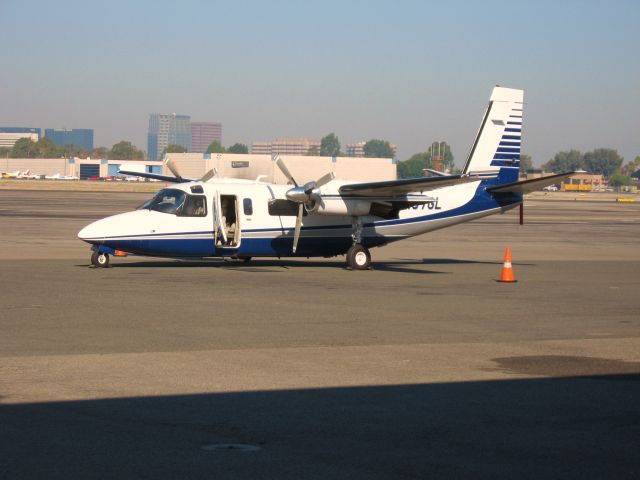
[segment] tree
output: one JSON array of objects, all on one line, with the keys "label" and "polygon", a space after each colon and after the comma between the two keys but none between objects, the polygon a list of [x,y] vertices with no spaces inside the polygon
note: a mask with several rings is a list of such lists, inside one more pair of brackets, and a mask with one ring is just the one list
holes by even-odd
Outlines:
[{"label": "tree", "polygon": [[15,143],[9,154],[10,158],[37,158],[39,151],[37,144],[29,138],[19,138]]},{"label": "tree", "polygon": [[640,170],[640,155],[639,155],[632,161],[626,164],[621,170],[622,173],[629,176],[636,172],[636,171]]},{"label": "tree", "polygon": [[118,143],[113,145],[111,149],[108,153],[108,158],[116,160],[140,160],[144,159],[144,152],[140,150],[129,141],[122,140]]},{"label": "tree", "polygon": [[206,153],[225,153],[225,149],[218,140],[214,140],[208,147]]},{"label": "tree", "polygon": [[227,153],[240,154],[248,154],[249,152],[248,146],[244,144],[239,143],[235,143],[227,149]]},{"label": "tree", "polygon": [[583,155],[577,150],[573,149],[571,150],[558,152],[553,158],[543,165],[544,170],[557,173],[561,173],[566,172],[584,169],[585,165]]},{"label": "tree", "polygon": [[408,178],[423,177],[423,169],[427,168],[431,168],[431,156],[426,152],[415,153],[409,160],[398,162],[397,168],[398,178],[404,179]]},{"label": "tree", "polygon": [[326,156],[335,157],[340,156],[340,150],[341,146],[338,137],[334,133],[330,133],[321,139],[320,152],[319,151],[320,156]]},{"label": "tree", "polygon": [[613,187],[627,186],[631,184],[632,180],[629,176],[618,173],[613,173],[609,179],[609,185]]},{"label": "tree", "polygon": [[95,158],[104,159],[108,158],[108,156],[109,150],[105,147],[100,146],[102,147],[97,147],[93,149],[91,153],[91,157]]},{"label": "tree", "polygon": [[623,162],[623,158],[618,154],[617,150],[604,148],[601,148],[585,154],[584,159],[585,168],[588,172],[593,173],[601,174],[606,178],[608,178],[620,168]]},{"label": "tree", "polygon": [[165,149],[164,153],[184,153],[189,152],[187,148],[181,145],[175,144],[171,144]]},{"label": "tree", "polygon": [[520,157],[520,174],[524,173],[529,170],[533,169],[532,159],[531,156],[525,154],[521,154]]},{"label": "tree", "polygon": [[394,158],[394,152],[389,142],[384,140],[372,139],[365,143],[363,147],[365,157],[384,158]]},{"label": "tree", "polygon": [[451,170],[453,167],[454,158],[449,145],[444,141],[437,142],[433,142],[427,151],[428,156],[429,155],[431,165],[433,168],[436,164],[435,160],[440,156],[440,161],[441,167],[443,171]]},{"label": "tree", "polygon": [[306,153],[307,156],[318,156],[320,152],[318,146],[314,145],[310,147],[309,148]]}]

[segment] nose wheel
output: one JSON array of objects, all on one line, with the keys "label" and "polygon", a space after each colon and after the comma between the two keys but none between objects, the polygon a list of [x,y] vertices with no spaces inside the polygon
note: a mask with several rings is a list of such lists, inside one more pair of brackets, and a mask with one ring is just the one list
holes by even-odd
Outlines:
[{"label": "nose wheel", "polygon": [[365,270],[370,268],[371,262],[371,256],[369,250],[365,247],[360,244],[355,244],[347,251],[346,257],[347,267],[356,270]]},{"label": "nose wheel", "polygon": [[94,252],[91,256],[91,261],[92,265],[98,268],[105,268],[109,266],[109,255],[105,253],[98,252]]}]

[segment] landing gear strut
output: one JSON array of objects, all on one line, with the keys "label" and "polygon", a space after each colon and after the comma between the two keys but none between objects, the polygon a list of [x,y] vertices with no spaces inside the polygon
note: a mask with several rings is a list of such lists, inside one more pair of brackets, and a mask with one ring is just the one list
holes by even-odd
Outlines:
[{"label": "landing gear strut", "polygon": [[91,261],[92,265],[98,268],[105,268],[109,266],[109,256],[108,254],[95,251],[91,256]]},{"label": "landing gear strut", "polygon": [[361,217],[354,217],[352,222],[353,226],[353,232],[352,234],[353,244],[347,252],[346,257],[347,267],[356,270],[364,270],[370,268],[371,262],[371,256],[367,248],[361,245],[362,229],[363,229]]}]

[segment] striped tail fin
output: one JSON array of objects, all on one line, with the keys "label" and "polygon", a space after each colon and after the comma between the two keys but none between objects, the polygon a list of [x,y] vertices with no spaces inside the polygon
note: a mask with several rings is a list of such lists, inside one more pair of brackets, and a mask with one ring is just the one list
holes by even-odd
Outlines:
[{"label": "striped tail fin", "polygon": [[489,104],[462,173],[476,175],[498,175],[498,183],[506,183],[513,182],[518,180],[521,146],[523,115],[523,90],[500,87],[494,87]]}]

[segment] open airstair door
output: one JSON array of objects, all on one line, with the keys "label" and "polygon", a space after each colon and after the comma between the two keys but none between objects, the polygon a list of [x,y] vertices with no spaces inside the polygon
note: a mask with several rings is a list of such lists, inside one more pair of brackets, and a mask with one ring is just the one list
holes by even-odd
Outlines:
[{"label": "open airstair door", "polygon": [[222,214],[221,209],[220,194],[216,191],[214,202],[214,206],[213,210],[214,214],[214,241],[216,247],[223,247],[227,243],[227,239],[225,231],[223,227]]},{"label": "open airstair door", "polygon": [[239,216],[237,196],[222,194],[216,191],[216,213],[215,217],[216,247],[221,248],[237,249],[240,245],[241,239],[240,220]]}]

